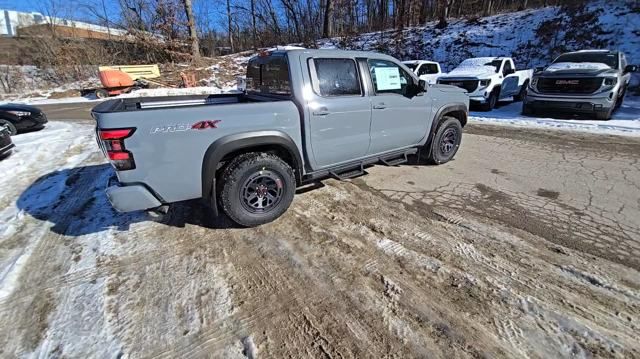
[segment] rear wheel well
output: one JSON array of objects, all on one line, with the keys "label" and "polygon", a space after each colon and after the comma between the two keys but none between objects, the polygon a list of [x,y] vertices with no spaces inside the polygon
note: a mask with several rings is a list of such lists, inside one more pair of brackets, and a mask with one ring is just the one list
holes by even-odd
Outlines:
[{"label": "rear wheel well", "polygon": [[253,152],[260,153],[269,153],[277,156],[283,160],[293,169],[297,183],[300,184],[301,180],[300,168],[294,155],[284,146],[275,144],[263,145],[240,148],[224,155],[218,164],[215,174],[217,180],[228,163],[234,158],[240,155]]}]

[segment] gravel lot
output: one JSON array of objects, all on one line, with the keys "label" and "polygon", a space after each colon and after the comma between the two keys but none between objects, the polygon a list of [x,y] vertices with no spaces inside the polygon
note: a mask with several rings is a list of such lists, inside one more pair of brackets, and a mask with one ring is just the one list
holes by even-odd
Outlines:
[{"label": "gravel lot", "polygon": [[[521,129],[480,124],[469,126],[456,160],[440,167],[412,164],[395,167],[371,167],[368,175],[346,182],[326,180],[321,187],[300,189],[290,210],[279,221],[253,229],[238,229],[225,219],[211,220],[209,211],[197,202],[174,205],[167,216],[156,218],[143,213],[117,214],[109,206],[102,191],[112,173],[95,146],[91,125],[55,122],[42,132],[16,136],[19,150],[0,164],[0,172],[13,174],[0,181],[0,356],[83,357],[447,357],[640,357],[640,162],[640,139]],[[37,142],[44,135],[50,136],[50,142]]]}]

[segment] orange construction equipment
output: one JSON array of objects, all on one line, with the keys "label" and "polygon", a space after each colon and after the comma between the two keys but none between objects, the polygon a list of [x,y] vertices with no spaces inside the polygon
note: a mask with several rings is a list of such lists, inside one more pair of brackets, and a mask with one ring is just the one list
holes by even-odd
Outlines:
[{"label": "orange construction equipment", "polygon": [[127,73],[117,70],[103,70],[99,72],[99,77],[104,88],[94,90],[97,98],[105,98],[109,96],[113,96],[129,92],[137,85]]}]

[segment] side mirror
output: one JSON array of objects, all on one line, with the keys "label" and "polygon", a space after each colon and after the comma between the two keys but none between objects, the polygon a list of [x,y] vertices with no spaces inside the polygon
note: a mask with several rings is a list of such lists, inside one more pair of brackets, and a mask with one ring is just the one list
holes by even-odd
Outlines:
[{"label": "side mirror", "polygon": [[637,71],[638,67],[637,65],[627,65],[624,69],[624,73],[628,73],[635,72]]},{"label": "side mirror", "polygon": [[539,66],[535,68],[534,71],[534,72],[538,73],[536,72],[540,72],[544,71],[544,68],[546,67],[542,66]]},{"label": "side mirror", "polygon": [[427,82],[425,80],[421,79],[420,79],[418,84],[419,86],[422,90],[426,91],[427,87]]}]

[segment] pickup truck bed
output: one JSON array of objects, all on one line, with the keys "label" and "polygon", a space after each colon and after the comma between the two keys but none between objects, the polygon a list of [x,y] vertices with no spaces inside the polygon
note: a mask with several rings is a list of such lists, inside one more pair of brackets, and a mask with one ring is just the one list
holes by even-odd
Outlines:
[{"label": "pickup truck bed", "polygon": [[249,96],[243,93],[232,93],[230,94],[200,95],[166,96],[156,97],[136,97],[116,99],[106,101],[94,107],[92,112],[99,113],[108,113],[132,111],[161,108],[185,107],[241,103],[266,102],[270,102],[278,100],[288,100],[271,97]]},{"label": "pickup truck bed", "polygon": [[[99,124],[99,128],[126,128],[135,123],[135,134],[126,139],[126,147],[136,158],[136,168],[132,171],[117,171],[118,178],[121,183],[139,182],[142,177],[146,186],[153,189],[162,203],[169,203],[189,199],[200,198],[203,192],[202,177],[203,160],[208,149],[214,140],[229,135],[245,132],[249,128],[253,131],[268,131],[276,129],[288,135],[295,144],[301,144],[298,110],[292,101],[276,97],[250,96],[243,94],[224,94],[222,95],[134,98],[128,98],[107,101],[95,107],[93,113]],[[194,125],[202,122],[209,123],[211,127],[195,129]],[[138,162],[137,158],[146,159]]]}]

